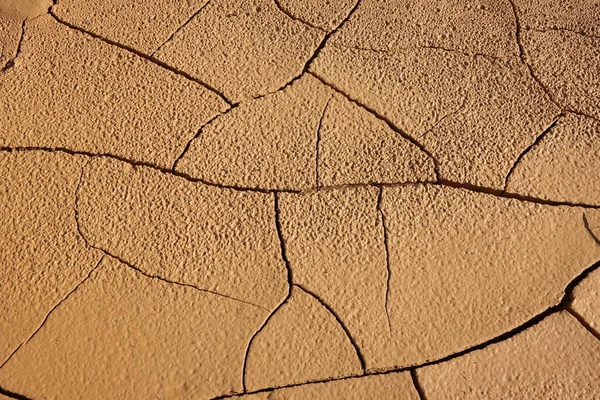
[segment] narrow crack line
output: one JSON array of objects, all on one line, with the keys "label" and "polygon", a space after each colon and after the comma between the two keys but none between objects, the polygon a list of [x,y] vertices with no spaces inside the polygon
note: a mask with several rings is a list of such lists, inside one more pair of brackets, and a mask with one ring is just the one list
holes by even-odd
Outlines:
[{"label": "narrow crack line", "polygon": [[217,95],[222,100],[230,106],[234,105],[223,93],[210,85],[182,70],[177,69],[158,59],[141,52],[131,47],[119,43],[72,24],[63,20],[54,13],[54,11],[50,10],[50,15],[59,23],[69,28],[88,35],[105,43],[111,46],[114,46],[133,54],[164,69],[198,84]]},{"label": "narrow crack line", "polygon": [[405,372],[450,361],[476,351],[484,349],[492,345],[502,342],[515,336],[536,325],[549,316],[558,312],[567,310],[574,288],[591,273],[600,268],[600,260],[599,260],[584,270],[569,283],[565,288],[563,298],[555,305],[550,307],[526,321],[520,325],[491,339],[455,353],[449,355],[435,360],[427,361],[421,364],[368,371],[363,374],[348,375],[343,377],[309,381],[305,382],[271,387],[249,392],[224,395],[213,398],[214,400],[239,397],[244,395],[269,392],[278,389],[302,386],[308,384],[340,381],[368,376],[383,375],[395,373]]},{"label": "narrow crack line", "polygon": [[281,257],[283,261],[286,268],[287,273],[288,289],[288,295],[291,295],[293,284],[293,272],[287,254],[286,246],[281,221],[281,217],[279,203],[279,194],[276,192],[273,193],[274,199],[274,209],[275,225],[277,234],[280,244]]},{"label": "narrow crack line", "polygon": [[20,400],[32,400],[32,399],[21,394],[14,392],[8,390],[1,387],[0,388],[0,394],[5,396],[9,398]]},{"label": "narrow crack line", "polygon": [[518,200],[518,201],[544,205],[551,206],[557,206],[574,207],[586,209],[600,209],[600,205],[593,205],[582,203],[576,203],[543,199],[509,192],[504,192],[501,190],[464,183],[456,182],[444,179],[443,179],[438,182],[430,183],[429,184],[438,186],[455,188],[465,190],[476,193],[481,193],[500,198],[511,199]]},{"label": "narrow crack line", "polygon": [[316,29],[323,32],[326,32],[326,30],[311,23],[305,20],[295,16],[281,5],[279,0],[274,0],[274,2],[277,8],[285,15],[292,20],[299,22],[311,28]]},{"label": "narrow crack line", "polygon": [[103,248],[91,244],[81,229],[79,208],[80,200],[79,193],[83,181],[84,171],[89,162],[89,160],[82,169],[82,171],[75,193],[75,219],[77,230],[87,247],[100,251],[107,256],[115,259],[146,277],[151,279],[155,279],[174,285],[191,288],[196,290],[214,295],[251,306],[256,307],[268,312],[269,310],[264,307],[257,304],[233,297],[207,289],[201,288],[195,285],[171,280],[162,276],[148,273],[142,270],[131,263]]},{"label": "narrow crack line", "polygon": [[209,0],[203,5],[195,12],[180,26],[161,44],[150,54],[150,57],[154,58],[154,55],[165,45],[172,40],[177,33],[178,33],[187,25],[198,15],[199,15],[202,10],[207,7],[210,2],[210,0]]},{"label": "narrow crack line", "polygon": [[584,226],[588,233],[592,238],[597,245],[600,246],[600,240],[592,230],[589,225],[586,214],[584,212],[583,214],[583,222]]},{"label": "narrow crack line", "polygon": [[[93,158],[107,158],[126,163],[135,167],[144,167],[149,168],[167,175],[179,177],[193,183],[199,183],[217,188],[242,192],[255,192],[269,194],[275,192],[275,190],[271,190],[259,188],[244,187],[219,184],[191,176],[181,172],[173,172],[172,169],[168,169],[157,165],[141,161],[133,160],[121,156],[108,153],[93,153],[85,151],[80,151],[59,147],[33,147],[0,147],[0,152],[34,152],[38,151],[52,153],[57,152],[67,154],[73,156],[78,155]],[[277,192],[294,193],[299,193],[302,191],[296,190],[278,189]]]},{"label": "narrow crack line", "polygon": [[308,290],[304,287],[299,284],[295,284],[293,285],[305,292],[316,300],[334,317],[338,324],[342,329],[349,340],[355,351],[360,364],[364,375],[366,371],[366,365],[364,357],[360,349],[352,335],[347,327],[339,316],[324,300],[314,293]]},{"label": "narrow crack line", "polygon": [[533,142],[521,152],[509,170],[506,176],[503,191],[504,193],[507,192],[509,184],[510,179],[517,166],[526,155],[543,140],[546,135],[555,127],[560,119],[566,114],[561,113],[555,117],[551,124],[539,134]]},{"label": "narrow crack line", "polygon": [[598,340],[600,340],[600,332],[596,331],[585,319],[570,306],[566,308],[566,311],[570,313],[580,324],[584,328],[592,335]]},{"label": "narrow crack line", "polygon": [[426,400],[426,398],[423,389],[420,384],[418,378],[417,374],[416,369],[410,369],[410,374],[412,382],[413,385],[417,393],[420,400]]},{"label": "narrow crack line", "polygon": [[247,385],[246,380],[248,364],[248,359],[251,347],[253,343],[256,338],[260,333],[267,325],[273,316],[288,302],[291,297],[291,288],[287,295],[281,303],[275,307],[267,317],[263,323],[251,337],[248,343],[245,353],[242,366],[242,385],[243,393],[247,393]]},{"label": "narrow crack line", "polygon": [[542,29],[530,28],[524,28],[523,30],[527,31],[531,31],[540,33],[559,32],[567,32],[575,34],[586,38],[593,39],[600,39],[600,35],[592,35],[579,31],[572,29],[561,27],[555,27],[553,28]]},{"label": "narrow crack line", "polygon": [[65,302],[73,293],[77,291],[80,286],[85,283],[98,268],[105,256],[102,256],[96,264],[80,282],[70,291],[56,304],[52,308],[45,316],[42,322],[33,333],[14,350],[4,362],[0,365],[0,369],[4,367],[19,350],[30,342],[42,328],[46,323],[53,312]]},{"label": "narrow crack line", "polygon": [[223,112],[213,117],[205,123],[198,129],[196,133],[186,144],[183,150],[180,154],[175,160],[171,169],[173,173],[176,173],[176,167],[179,162],[185,155],[189,150],[193,141],[199,138],[204,129],[208,126],[213,122],[223,116],[227,114],[238,106],[239,103],[233,105],[229,108]]},{"label": "narrow crack line", "polygon": [[320,188],[319,171],[319,152],[321,137],[321,131],[322,123],[324,119],[328,106],[333,96],[333,93],[328,99],[324,107],[320,118],[318,124],[316,132],[315,157],[315,174],[316,176],[315,185],[317,191]]},{"label": "narrow crack line", "polygon": [[521,33],[522,29],[518,15],[518,11],[514,0],[508,0],[509,3],[513,12],[515,24],[515,36],[517,44],[519,56],[520,61],[527,69],[531,77],[538,85],[546,95],[551,102],[560,109],[562,110],[563,108],[556,100],[548,88],[535,74],[531,65],[527,61],[524,47],[522,43],[521,37]]},{"label": "narrow crack line", "polygon": [[21,25],[21,32],[16,51],[13,57],[7,61],[0,71],[0,73],[2,73],[14,67],[17,58],[20,54],[22,49],[22,44],[24,40],[25,34],[26,24],[27,20],[24,20]]},{"label": "narrow crack line", "polygon": [[333,84],[328,82],[316,73],[312,71],[307,72],[325,85],[343,96],[351,102],[357,105],[367,111],[378,119],[382,121],[392,130],[417,147],[431,159],[434,165],[434,171],[437,182],[440,179],[439,168],[437,159],[419,142],[414,138],[406,133],[395,125],[390,119],[378,113],[378,112],[357,100],[352,97]]},{"label": "narrow crack line", "polygon": [[597,117],[586,113],[581,111],[575,110],[569,107],[565,107],[565,111],[566,111],[573,114],[591,119],[599,123],[600,123],[600,119]]},{"label": "narrow crack line", "polygon": [[420,135],[419,138],[422,138],[432,131],[438,126],[445,120],[454,116],[457,114],[462,111],[462,110],[465,106],[468,98],[468,96],[466,93],[465,96],[462,101],[459,107],[456,109],[446,114],[441,118],[435,122],[433,126],[432,126]]},{"label": "narrow crack line", "polygon": [[[242,192],[262,193],[267,194],[279,193],[302,194],[314,193],[315,189],[302,190],[282,189],[269,189],[224,185],[193,177],[185,173],[177,172],[152,164],[128,159],[124,157],[107,153],[94,153],[83,151],[77,151],[58,147],[54,148],[46,147],[0,147],[0,152],[34,152],[38,151],[52,153],[56,152],[74,156],[78,155],[93,158],[107,158],[126,163],[132,166],[149,168],[166,175],[178,177],[193,183],[197,183],[221,189]],[[498,189],[453,181],[445,179],[440,179],[433,181],[382,183],[373,182],[325,186],[319,187],[320,191],[370,187],[374,186],[383,187],[397,187],[421,185],[430,185],[462,189],[470,192],[487,194],[499,198],[513,199],[524,202],[552,206],[574,207],[588,209],[600,209],[600,205],[550,200],[508,192],[504,193]]]},{"label": "narrow crack line", "polygon": [[386,315],[389,333],[392,337],[392,328],[390,316],[389,311],[389,297],[390,291],[391,273],[392,275],[391,269],[389,253],[389,249],[387,228],[386,223],[385,216],[381,207],[382,200],[383,194],[383,187],[379,187],[379,190],[377,202],[377,210],[379,214],[381,222],[383,233],[383,240],[386,262],[386,284],[385,295],[384,308]]}]

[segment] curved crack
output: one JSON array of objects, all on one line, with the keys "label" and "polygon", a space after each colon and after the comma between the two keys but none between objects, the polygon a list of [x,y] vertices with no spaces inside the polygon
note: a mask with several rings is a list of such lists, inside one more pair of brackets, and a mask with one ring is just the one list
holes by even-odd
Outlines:
[{"label": "curved crack", "polygon": [[356,342],[346,326],[341,319],[333,309],[318,296],[314,293],[308,290],[299,284],[294,285],[312,297],[320,303],[335,319],[346,335],[354,349],[364,374],[366,370],[366,364],[362,353]]},{"label": "curved crack", "polygon": [[63,20],[54,13],[54,11],[50,10],[50,15],[59,23],[69,28],[88,35],[109,45],[114,46],[129,52],[175,74],[183,77],[202,86],[217,95],[226,103],[230,106],[234,105],[224,94],[208,84],[189,74],[184,71],[175,68],[155,58],[126,45],[124,45],[79,27]]},{"label": "curved crack", "polygon": [[562,113],[555,117],[555,118],[551,124],[535,139],[533,143],[532,143],[521,152],[509,170],[505,178],[505,182],[503,192],[507,191],[510,179],[517,166],[526,155],[543,140],[544,137],[555,127],[558,121],[566,114]]},{"label": "curved crack", "polygon": [[303,19],[299,18],[295,16],[281,5],[279,0],[273,0],[277,8],[285,15],[292,20],[299,22],[311,28],[319,30],[323,32],[326,32],[326,30],[311,23]]},{"label": "curved crack", "polygon": [[214,397],[213,400],[232,398],[243,396],[248,394],[265,393],[278,389],[302,386],[308,384],[340,381],[367,376],[382,375],[403,372],[407,372],[428,366],[440,364],[488,347],[511,338],[534,326],[552,314],[562,311],[567,311],[569,307],[569,303],[574,289],[580,282],[593,272],[600,269],[600,260],[599,260],[584,270],[578,275],[565,287],[562,299],[555,305],[550,307],[526,321],[520,325],[491,339],[468,348],[435,360],[427,361],[421,364],[399,367],[394,367],[373,371],[367,371],[363,374],[357,375],[350,375],[338,378],[334,378],[310,381],[305,382],[266,388],[250,392],[230,394]]},{"label": "curved crack", "polygon": [[89,248],[99,250],[105,255],[114,258],[128,267],[148,278],[155,279],[171,284],[183,287],[188,287],[202,292],[207,293],[240,303],[259,308],[268,312],[269,310],[262,306],[240,299],[207,289],[201,288],[195,285],[191,284],[174,281],[159,275],[147,273],[129,262],[120,257],[113,254],[107,250],[91,244],[83,233],[81,229],[79,210],[79,193],[83,179],[85,166],[84,165],[75,193],[75,219],[77,226],[77,230],[79,234]]}]

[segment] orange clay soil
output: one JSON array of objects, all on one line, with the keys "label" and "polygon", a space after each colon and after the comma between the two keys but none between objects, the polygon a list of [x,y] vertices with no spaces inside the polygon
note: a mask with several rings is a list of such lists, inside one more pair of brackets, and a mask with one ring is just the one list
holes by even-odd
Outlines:
[{"label": "orange clay soil", "polygon": [[187,0],[135,1],[107,0],[0,0],[0,399],[409,399],[599,399],[600,391],[600,2],[593,0],[416,0]]}]

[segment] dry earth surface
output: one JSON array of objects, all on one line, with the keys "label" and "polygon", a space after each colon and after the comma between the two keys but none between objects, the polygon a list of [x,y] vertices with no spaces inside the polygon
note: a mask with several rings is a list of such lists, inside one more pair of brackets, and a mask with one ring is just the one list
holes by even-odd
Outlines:
[{"label": "dry earth surface", "polygon": [[0,398],[33,399],[428,399],[600,399],[600,1],[596,0],[132,0],[1,0],[0,13]]}]

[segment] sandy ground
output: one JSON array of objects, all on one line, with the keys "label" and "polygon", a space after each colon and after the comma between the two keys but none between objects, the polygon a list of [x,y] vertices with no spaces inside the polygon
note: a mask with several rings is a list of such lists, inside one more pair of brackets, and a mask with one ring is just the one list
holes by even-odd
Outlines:
[{"label": "sandy ground", "polygon": [[0,398],[35,399],[428,399],[600,399],[600,2],[596,0],[420,0],[416,1],[354,0],[88,0],[1,0],[0,17]]}]

